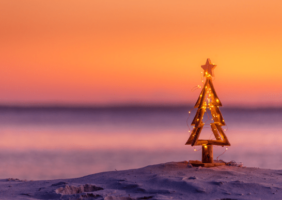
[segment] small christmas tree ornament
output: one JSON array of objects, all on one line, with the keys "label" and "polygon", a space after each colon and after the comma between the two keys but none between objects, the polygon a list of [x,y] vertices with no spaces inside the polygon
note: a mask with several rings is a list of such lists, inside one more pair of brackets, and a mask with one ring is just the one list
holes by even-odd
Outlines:
[{"label": "small christmas tree ornament", "polygon": [[[217,166],[225,163],[213,163],[213,145],[226,146],[231,146],[222,128],[226,124],[219,109],[222,105],[215,91],[212,81],[213,73],[213,69],[217,66],[211,63],[210,59],[207,59],[206,64],[201,66],[205,72],[203,74],[206,80],[199,97],[194,107],[194,108],[198,108],[195,116],[191,124],[193,126],[194,126],[190,136],[185,145],[198,146],[202,146],[202,162],[198,161],[189,161],[192,165],[212,167],[213,166]],[[203,121],[204,114],[205,114],[207,109],[210,110],[212,118],[211,119],[212,123],[210,123],[211,130],[215,137],[215,140],[207,140],[209,139],[201,140],[199,138],[200,134],[205,124]]]}]

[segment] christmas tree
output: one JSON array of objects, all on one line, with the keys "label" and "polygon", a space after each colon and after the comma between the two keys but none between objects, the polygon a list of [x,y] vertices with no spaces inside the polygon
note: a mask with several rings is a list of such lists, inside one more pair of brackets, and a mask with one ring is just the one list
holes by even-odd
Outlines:
[{"label": "christmas tree", "polygon": [[[222,128],[222,126],[226,125],[222,115],[219,109],[222,105],[215,91],[212,81],[213,73],[213,69],[217,66],[211,63],[210,59],[207,59],[206,64],[201,66],[204,70],[204,74],[203,74],[206,79],[203,87],[199,97],[194,107],[194,108],[198,108],[195,116],[191,124],[194,127],[188,140],[185,145],[192,145],[190,146],[201,145],[202,147],[202,163],[213,163],[213,145],[226,146],[231,146]],[[210,140],[206,139],[202,140],[199,139],[200,134],[205,124],[203,121],[204,114],[205,114],[207,109],[210,110],[212,123],[210,123],[211,129],[215,137],[215,140]]]}]

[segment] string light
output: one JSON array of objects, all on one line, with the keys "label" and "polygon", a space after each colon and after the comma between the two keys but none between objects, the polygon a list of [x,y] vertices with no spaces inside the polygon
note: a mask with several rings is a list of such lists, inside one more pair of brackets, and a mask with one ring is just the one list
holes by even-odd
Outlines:
[{"label": "string light", "polygon": [[[201,114],[197,114],[196,120],[198,122],[192,125],[193,129],[192,131],[187,131],[192,134],[190,135],[195,138],[196,133],[199,126],[204,126],[203,128],[208,128],[205,125],[208,120],[212,121],[212,123],[221,126],[224,124],[224,120],[220,114],[220,113],[216,107],[219,108],[220,101],[214,93],[215,92],[213,88],[212,87],[212,83],[207,81],[209,80],[212,81],[211,76],[207,71],[203,72],[200,73],[206,75],[201,77],[201,82],[204,83],[204,78],[202,77],[206,77],[206,83],[201,86],[202,85],[198,85],[194,87],[197,89],[198,88],[203,88],[202,91],[199,96],[202,98],[200,102],[197,102],[196,107],[198,107],[198,109],[204,109],[202,110],[198,110],[198,112],[202,112]],[[224,137],[221,133],[219,129],[219,134],[214,135],[213,140],[224,142]],[[211,111],[211,115],[210,116],[208,111],[207,116],[203,122],[204,117],[203,116],[201,117],[202,113],[206,113],[206,112],[207,107]],[[207,148],[208,143],[202,143],[202,147]],[[217,128],[214,128],[213,131],[217,132]],[[227,147],[223,153],[229,149]],[[191,114],[191,111],[188,111],[189,115]],[[197,150],[195,147],[194,149],[195,153]],[[190,129],[189,125],[187,124],[188,128]],[[224,129],[225,132],[228,129]]]},{"label": "string light", "polygon": [[218,159],[218,158],[224,154],[228,149],[227,147],[224,151],[224,152],[217,156],[217,161]]}]

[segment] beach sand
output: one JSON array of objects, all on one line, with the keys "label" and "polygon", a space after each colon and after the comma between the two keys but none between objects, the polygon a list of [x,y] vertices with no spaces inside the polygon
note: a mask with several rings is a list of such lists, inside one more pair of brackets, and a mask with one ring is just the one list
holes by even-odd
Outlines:
[{"label": "beach sand", "polygon": [[282,199],[282,170],[275,170],[254,168],[231,166],[224,166],[209,168],[197,167],[193,167],[186,161],[181,162],[171,162],[162,164],[152,165],[142,168],[129,170],[105,172],[94,174],[79,178],[56,180],[42,180],[38,181],[26,180],[21,180],[13,178],[5,179],[0,180],[0,200],[14,200],[18,199],[25,200],[43,199],[84,200],[103,200],[113,200],[172,199],[219,200],[236,200],[251,199],[255,200],[276,199]]}]

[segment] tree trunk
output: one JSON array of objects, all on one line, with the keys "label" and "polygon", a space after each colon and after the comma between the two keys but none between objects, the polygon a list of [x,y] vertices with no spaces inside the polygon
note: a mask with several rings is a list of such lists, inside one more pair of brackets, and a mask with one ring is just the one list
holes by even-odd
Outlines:
[{"label": "tree trunk", "polygon": [[202,148],[202,163],[213,163],[213,145],[203,145]]}]

